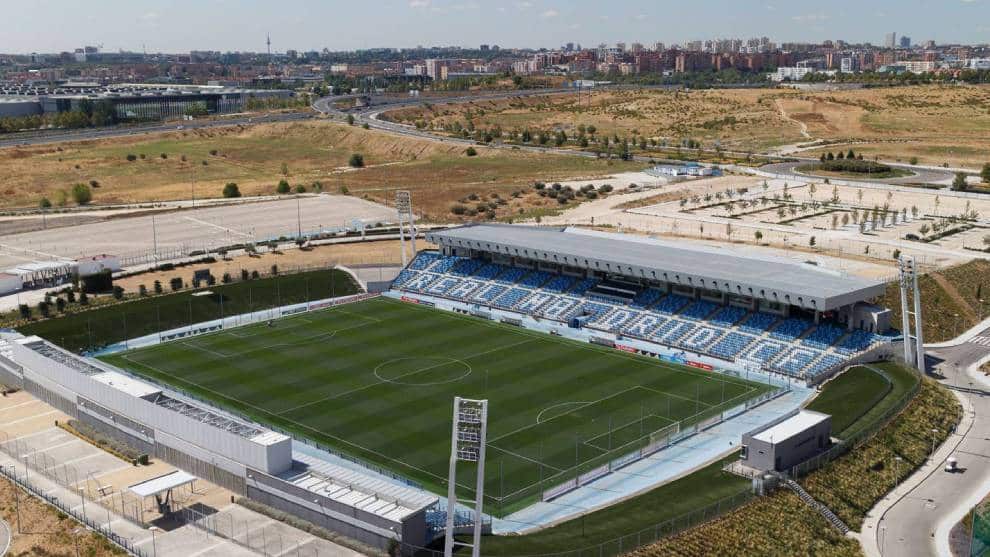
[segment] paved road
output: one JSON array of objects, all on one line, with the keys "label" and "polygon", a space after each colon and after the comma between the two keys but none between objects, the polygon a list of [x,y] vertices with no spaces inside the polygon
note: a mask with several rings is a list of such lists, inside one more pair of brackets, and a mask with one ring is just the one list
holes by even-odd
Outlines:
[{"label": "paved road", "polygon": [[[890,166],[912,172],[914,175],[897,178],[878,179],[860,178],[849,178],[854,181],[864,182],[872,182],[882,184],[899,184],[922,183],[949,184],[954,177],[953,172],[934,169],[890,164]],[[795,171],[796,167],[808,163],[804,161],[798,162],[788,162],[765,165],[760,169],[765,171],[793,176],[797,179],[808,178],[808,175]],[[818,159],[808,159],[814,161]]]},{"label": "paved road", "polygon": [[174,131],[181,128],[188,130],[265,123],[306,120],[314,118],[315,114],[307,112],[297,113],[270,114],[211,120],[206,120],[175,123],[132,126],[117,126],[104,128],[73,130],[51,133],[45,132],[14,138],[0,139],[0,148],[18,146],[47,144],[68,141],[78,141],[116,137],[134,136]]},{"label": "paved road", "polygon": [[971,409],[972,427],[959,430],[958,446],[950,453],[958,458],[962,473],[947,473],[939,466],[916,487],[892,506],[882,517],[874,533],[882,555],[915,556],[919,557],[939,554],[937,547],[942,536],[941,547],[945,547],[949,529],[974,503],[969,499],[982,497],[990,488],[990,398],[984,378],[971,374],[966,370],[990,354],[990,327],[971,339],[957,346],[929,350],[933,371],[943,375],[942,384],[957,391]]}]

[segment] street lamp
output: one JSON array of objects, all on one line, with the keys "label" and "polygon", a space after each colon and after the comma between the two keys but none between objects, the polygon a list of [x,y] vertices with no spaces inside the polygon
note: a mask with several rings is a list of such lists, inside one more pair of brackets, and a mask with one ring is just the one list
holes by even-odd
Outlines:
[{"label": "street lamp", "polygon": [[894,456],[895,472],[895,484],[896,484],[899,477],[899,464],[902,460],[902,457],[898,456]]},{"label": "street lamp", "polygon": [[930,455],[933,456],[934,454],[935,444],[935,440],[936,434],[940,431],[936,428],[932,428],[931,430],[932,434],[932,446]]}]

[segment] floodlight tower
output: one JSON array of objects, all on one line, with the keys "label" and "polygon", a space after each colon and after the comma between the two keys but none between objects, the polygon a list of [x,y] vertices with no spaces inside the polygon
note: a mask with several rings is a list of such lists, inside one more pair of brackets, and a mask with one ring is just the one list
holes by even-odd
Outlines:
[{"label": "floodlight tower", "polygon": [[[479,557],[482,523],[485,468],[485,453],[487,430],[487,415],[488,401],[454,397],[453,420],[448,488],[444,557],[452,557],[454,545],[470,547],[472,557]],[[456,508],[459,501],[456,495],[457,462],[477,462],[473,525],[473,538],[470,544],[455,542],[454,535]]]},{"label": "floodlight tower", "polygon": [[402,257],[402,264],[404,268],[407,262],[404,231],[403,224],[408,225],[411,240],[412,254],[414,258],[416,254],[416,249],[415,238],[416,234],[411,199],[411,193],[407,190],[396,191],[395,198],[395,203],[399,225],[400,242]]},{"label": "floodlight tower", "polygon": [[[899,284],[902,309],[902,331],[904,338],[904,356],[905,362],[922,372],[925,372],[925,356],[923,334],[922,330],[923,320],[921,309],[920,292],[918,284],[917,267],[913,256],[902,255],[898,260],[900,276]],[[915,334],[911,335],[911,319],[912,315],[914,319]],[[912,349],[912,340],[916,346]],[[909,296],[912,302],[909,306]]]}]

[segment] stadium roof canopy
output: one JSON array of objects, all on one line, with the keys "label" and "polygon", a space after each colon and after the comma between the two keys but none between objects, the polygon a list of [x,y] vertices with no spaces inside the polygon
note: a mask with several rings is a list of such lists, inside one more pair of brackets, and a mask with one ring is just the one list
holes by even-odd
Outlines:
[{"label": "stadium roof canopy", "polygon": [[644,237],[592,231],[584,229],[482,224],[459,227],[428,233],[425,239],[442,247],[467,249],[538,261],[602,273],[652,280],[748,297],[820,311],[827,311],[880,296],[886,291],[884,284],[781,258],[733,254],[726,250],[658,240]]}]

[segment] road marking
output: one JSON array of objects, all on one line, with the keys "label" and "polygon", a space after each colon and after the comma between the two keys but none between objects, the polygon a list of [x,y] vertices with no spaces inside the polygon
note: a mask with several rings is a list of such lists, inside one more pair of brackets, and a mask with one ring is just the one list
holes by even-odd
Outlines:
[{"label": "road marking", "polygon": [[990,348],[990,336],[986,336],[980,335],[982,336],[977,336],[968,341],[973,344],[977,344],[986,347]]},{"label": "road marking", "polygon": [[244,237],[249,239],[253,238],[250,234],[242,232],[215,224],[193,217],[185,216],[184,219],[192,222],[210,227],[216,228],[216,229]]}]

